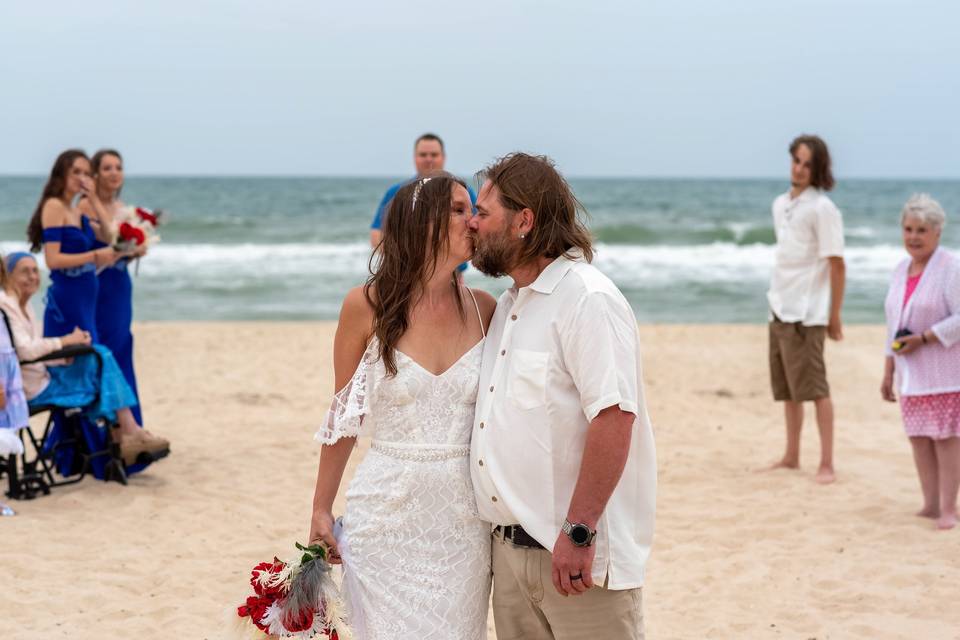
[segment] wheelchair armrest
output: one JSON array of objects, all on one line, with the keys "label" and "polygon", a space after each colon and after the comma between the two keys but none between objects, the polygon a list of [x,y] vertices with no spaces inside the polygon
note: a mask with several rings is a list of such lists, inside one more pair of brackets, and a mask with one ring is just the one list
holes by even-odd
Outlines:
[{"label": "wheelchair armrest", "polygon": [[53,360],[71,358],[83,355],[96,354],[96,350],[92,346],[80,345],[70,345],[61,349],[35,359],[19,361],[21,365],[39,363]]}]

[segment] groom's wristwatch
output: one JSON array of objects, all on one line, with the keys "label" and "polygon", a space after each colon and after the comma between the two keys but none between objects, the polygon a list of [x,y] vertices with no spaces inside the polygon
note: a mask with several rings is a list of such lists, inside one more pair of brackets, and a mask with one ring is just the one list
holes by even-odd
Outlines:
[{"label": "groom's wristwatch", "polygon": [[571,541],[576,547],[587,547],[591,546],[597,534],[596,530],[592,529],[587,525],[582,523],[572,523],[566,518],[562,526],[562,531]]}]

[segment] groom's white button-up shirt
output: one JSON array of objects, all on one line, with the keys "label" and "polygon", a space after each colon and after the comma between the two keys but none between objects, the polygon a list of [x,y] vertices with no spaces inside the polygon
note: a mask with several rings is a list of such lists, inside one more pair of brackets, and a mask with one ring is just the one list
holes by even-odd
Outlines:
[{"label": "groom's white button-up shirt", "polygon": [[641,360],[636,319],[625,297],[605,275],[581,259],[572,260],[562,256],[549,265],[529,287],[508,289],[500,298],[485,343],[471,447],[471,470],[480,516],[495,525],[519,524],[548,550],[552,550],[566,516],[578,475],[590,422],[604,409],[616,405],[635,416],[629,456],[620,480],[598,522],[593,580],[614,590],[641,587],[653,533],[656,484],[656,462],[652,431],[643,396]]}]

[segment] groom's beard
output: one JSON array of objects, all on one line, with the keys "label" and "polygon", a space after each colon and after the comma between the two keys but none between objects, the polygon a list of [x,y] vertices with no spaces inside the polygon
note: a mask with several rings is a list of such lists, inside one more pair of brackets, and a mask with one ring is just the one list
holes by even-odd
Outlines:
[{"label": "groom's beard", "polygon": [[510,234],[509,227],[505,226],[502,232],[483,238],[478,235],[474,235],[474,255],[471,262],[475,268],[486,275],[493,277],[506,276],[515,263],[519,244]]}]

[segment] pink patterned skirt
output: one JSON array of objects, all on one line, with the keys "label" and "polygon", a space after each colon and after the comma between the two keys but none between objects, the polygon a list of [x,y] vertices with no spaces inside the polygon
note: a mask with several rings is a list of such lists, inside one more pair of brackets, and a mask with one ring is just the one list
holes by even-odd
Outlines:
[{"label": "pink patterned skirt", "polygon": [[906,434],[910,437],[925,437],[939,440],[954,437],[960,437],[960,392],[914,396],[901,396],[900,402],[902,417]]}]

